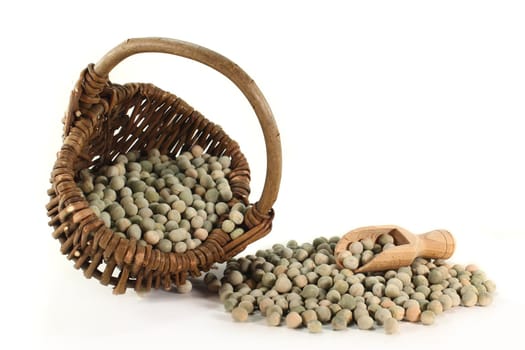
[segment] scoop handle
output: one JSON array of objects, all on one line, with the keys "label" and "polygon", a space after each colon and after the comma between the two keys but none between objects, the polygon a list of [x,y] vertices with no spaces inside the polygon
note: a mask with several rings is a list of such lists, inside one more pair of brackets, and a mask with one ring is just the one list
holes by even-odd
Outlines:
[{"label": "scoop handle", "polygon": [[423,234],[417,235],[417,256],[436,259],[447,259],[451,257],[455,249],[455,241],[451,233],[446,230],[441,229],[439,230],[434,230]]}]

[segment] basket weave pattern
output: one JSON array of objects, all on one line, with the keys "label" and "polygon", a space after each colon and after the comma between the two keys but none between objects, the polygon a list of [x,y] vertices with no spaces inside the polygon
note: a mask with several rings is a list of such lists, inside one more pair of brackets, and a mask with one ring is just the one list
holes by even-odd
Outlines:
[{"label": "basket weave pattern", "polygon": [[[104,285],[113,285],[115,294],[124,293],[128,287],[142,292],[157,288],[170,289],[173,283],[180,286],[189,275],[198,276],[203,271],[209,270],[213,264],[225,261],[242,251],[247,245],[270,233],[274,211],[270,209],[261,211],[259,205],[249,205],[250,174],[248,163],[237,144],[217,125],[209,121],[178,97],[149,84],[136,83],[120,85],[111,83],[107,75],[100,75],[94,65],[90,65],[82,73],[72,95],[64,123],[64,140],[51,174],[52,187],[49,191],[50,200],[46,208],[50,219],[49,223],[54,229],[52,236],[60,241],[62,253],[75,262],[73,267],[83,270],[86,277],[95,277]],[[214,229],[200,246],[184,253],[164,253],[150,245],[140,246],[135,239],[122,238],[105,226],[103,222],[90,208],[77,182],[80,170],[89,168],[94,170],[113,161],[118,155],[133,151],[146,152],[154,148],[172,157],[190,149],[194,145],[200,145],[209,154],[216,156],[226,155],[232,158],[231,171],[227,176],[233,193],[233,199],[228,203],[230,207],[238,201],[249,206],[244,221],[245,234],[234,240],[220,229]]]}]

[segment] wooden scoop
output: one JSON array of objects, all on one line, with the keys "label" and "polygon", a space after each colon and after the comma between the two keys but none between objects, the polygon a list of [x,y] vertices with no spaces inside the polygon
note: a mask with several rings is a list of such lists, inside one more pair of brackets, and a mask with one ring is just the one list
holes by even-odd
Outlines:
[{"label": "wooden scoop", "polygon": [[394,243],[396,247],[391,248],[375,255],[373,259],[366,264],[358,268],[353,272],[368,272],[383,271],[392,269],[396,269],[403,266],[408,266],[418,257],[440,259],[447,259],[451,257],[455,249],[455,241],[451,233],[445,230],[435,230],[427,233],[416,235],[403,228],[392,225],[387,225],[383,226],[371,226],[359,228],[351,231],[344,235],[337,244],[334,252],[337,264],[342,268],[342,261],[337,256],[344,251],[348,250],[351,243],[360,241],[361,239],[370,238],[375,242],[380,235],[385,234],[390,234],[394,239]]}]

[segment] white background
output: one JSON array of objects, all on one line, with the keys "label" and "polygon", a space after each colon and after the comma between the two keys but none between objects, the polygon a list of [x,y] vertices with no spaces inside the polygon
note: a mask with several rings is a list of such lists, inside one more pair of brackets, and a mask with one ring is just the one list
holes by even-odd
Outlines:
[{"label": "white background", "polygon": [[[519,1],[451,1],[283,2],[266,1],[255,2],[103,1],[56,3],[52,1],[12,2],[0,11],[2,124],[0,141],[5,154],[2,163],[2,296],[3,342],[17,349],[26,343],[35,349],[195,348],[226,349],[293,348],[404,348],[467,346],[474,348],[507,344],[506,348],[518,348],[524,305],[523,299],[522,252],[525,241],[525,182],[523,122],[525,115],[525,6]],[[321,235],[334,236],[364,225],[397,224],[417,233],[444,227],[456,235],[457,250],[453,260],[460,263],[477,262],[499,286],[494,303],[490,308],[460,308],[440,316],[432,327],[402,323],[400,335],[386,336],[382,329],[367,333],[353,327],[340,333],[327,330],[321,334],[267,327],[261,319],[245,324],[233,324],[216,297],[197,291],[185,296],[158,291],[139,298],[132,290],[118,298],[94,280],[87,280],[59,252],[59,243],[52,239],[44,209],[50,171],[61,142],[61,120],[72,88],[81,70],[124,39],[145,36],[173,37],[200,44],[231,58],[249,73],[261,88],[274,112],[282,136],[283,175],[273,232],[248,248],[247,253],[292,239],[304,242]],[[250,105],[231,83],[213,70],[181,58],[154,54],[131,57],[110,74],[113,82],[151,82],[184,98],[238,141],[252,168],[252,202],[260,196],[266,166],[263,138]]]}]

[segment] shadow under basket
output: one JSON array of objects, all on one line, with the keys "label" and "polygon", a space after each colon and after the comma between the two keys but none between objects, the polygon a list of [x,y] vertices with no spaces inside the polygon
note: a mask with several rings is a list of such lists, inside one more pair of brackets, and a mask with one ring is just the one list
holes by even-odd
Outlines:
[{"label": "shadow under basket", "polygon": [[[281,174],[281,149],[279,133],[271,111],[263,95],[250,77],[233,62],[211,50],[183,41],[161,38],[140,38],[127,40],[109,52],[95,65],[91,64],[82,73],[73,91],[64,121],[64,138],[51,174],[50,200],[46,207],[54,231],[52,236],[60,241],[62,253],[74,262],[74,268],[82,269],[87,278],[95,277],[104,285],[113,285],[115,294],[123,294],[129,287],[141,292],[157,288],[171,289],[172,284],[182,285],[189,276],[197,276],[211,268],[213,264],[223,262],[244,250],[246,246],[268,234],[272,228],[273,212],[272,207],[277,197]],[[246,232],[235,240],[219,228],[214,228],[200,246],[182,253],[165,253],[150,245],[143,246],[135,239],[123,238],[107,227],[91,208],[77,182],[81,169],[95,170],[115,160],[118,155],[133,151],[144,153],[154,148],[173,158],[199,144],[211,156],[227,156],[231,158],[231,171],[227,176],[234,198],[227,204],[231,207],[239,201],[248,206],[242,226]],[[250,174],[248,163],[237,144],[217,125],[206,119],[181,99],[150,84],[134,83],[121,85],[110,83],[108,76],[111,70],[126,57],[143,52],[159,52],[172,54],[195,60],[211,67],[226,76],[242,91],[253,107],[262,128],[266,146],[267,168],[265,183],[261,198],[253,204],[249,202]]]}]

